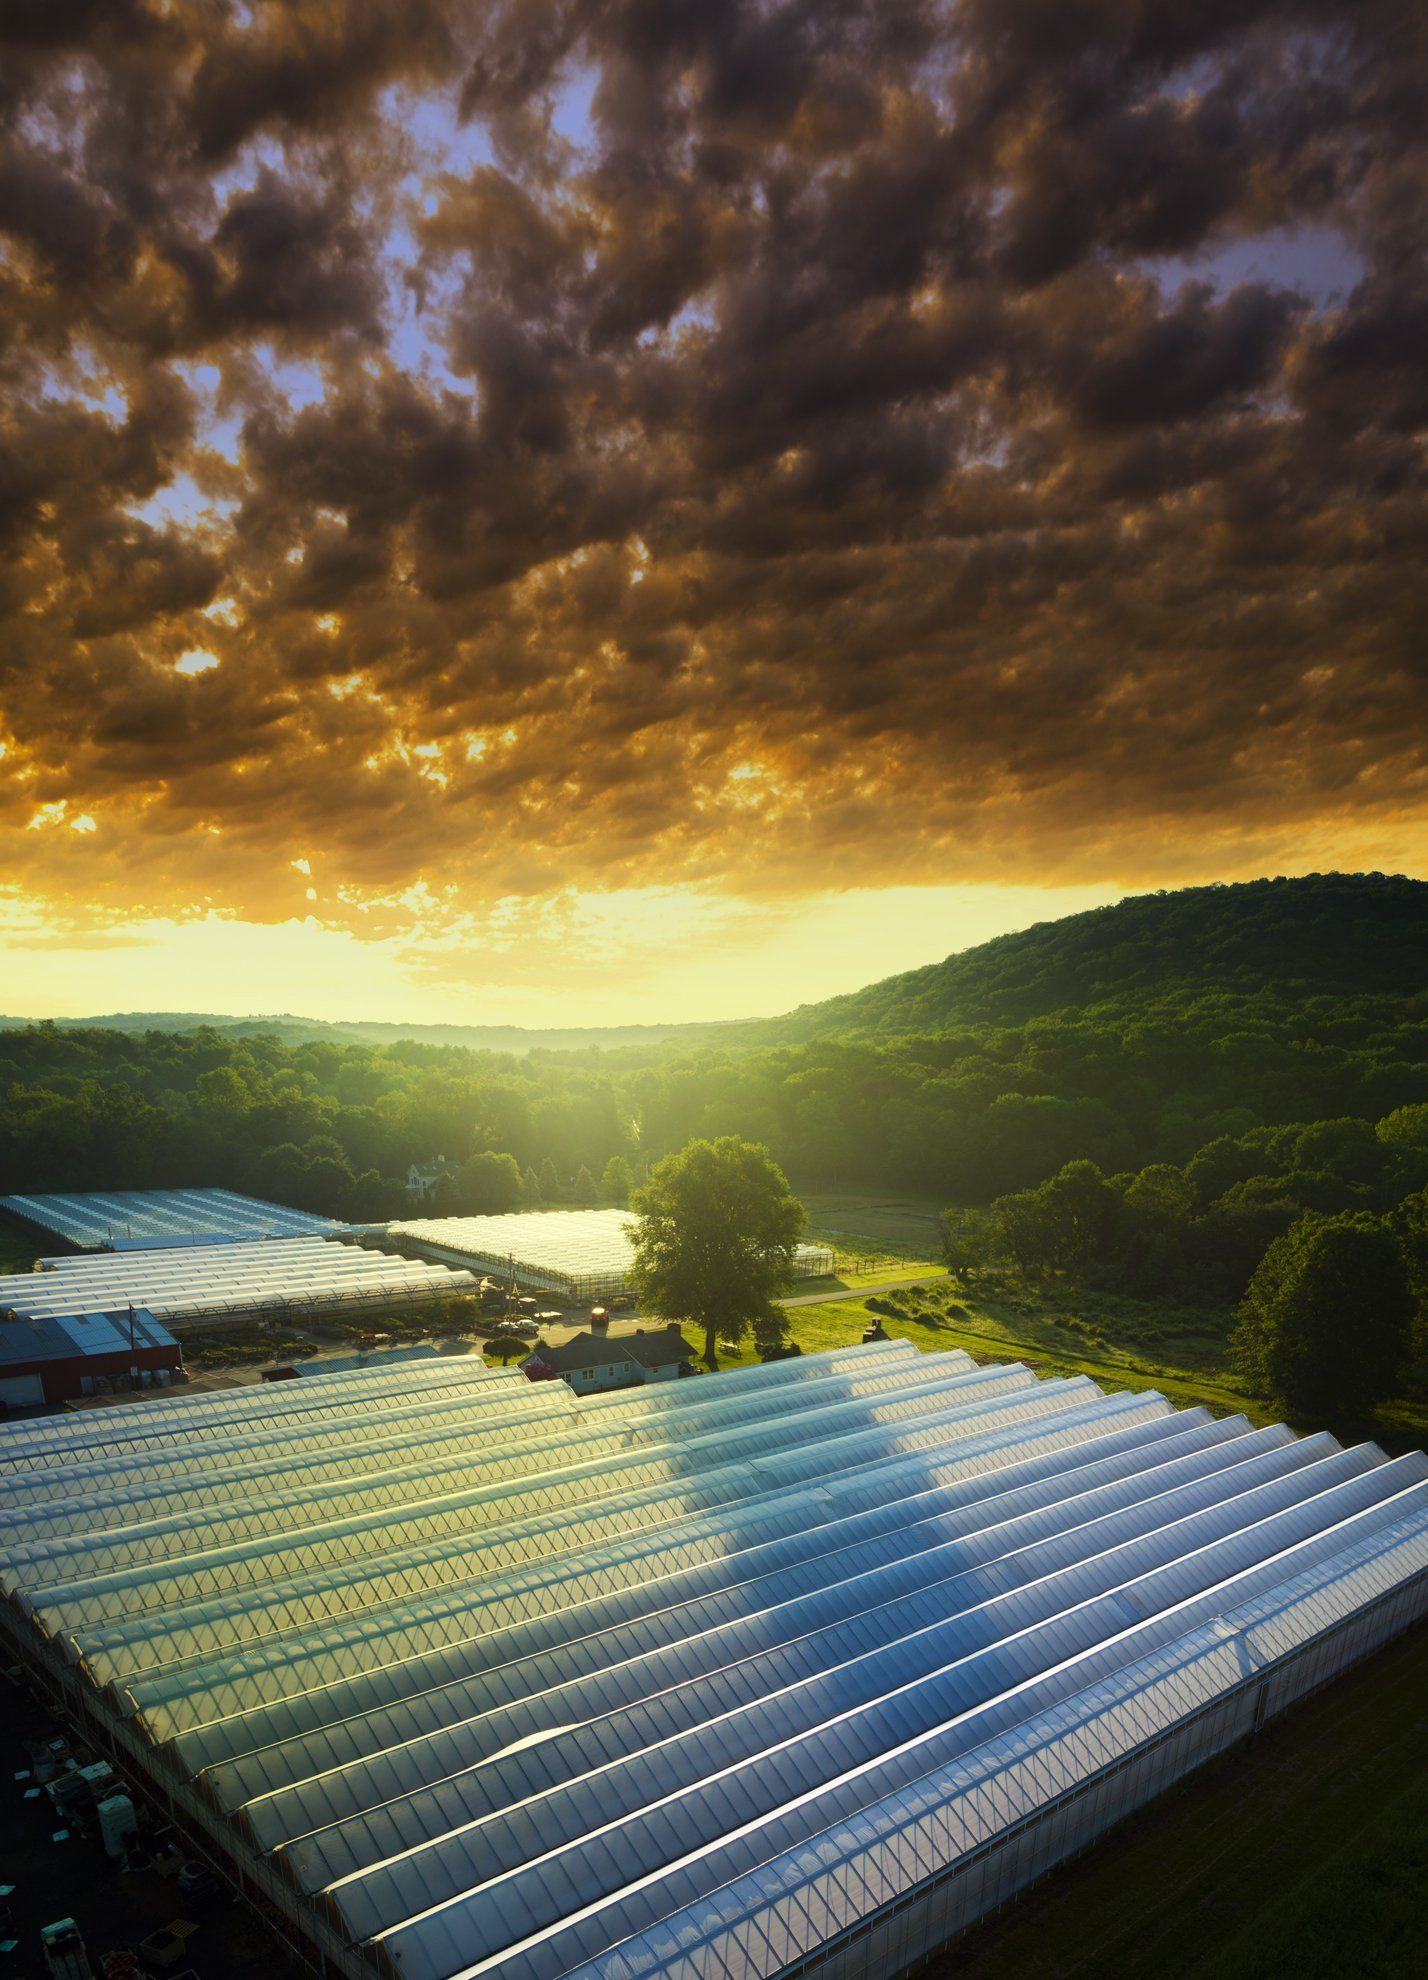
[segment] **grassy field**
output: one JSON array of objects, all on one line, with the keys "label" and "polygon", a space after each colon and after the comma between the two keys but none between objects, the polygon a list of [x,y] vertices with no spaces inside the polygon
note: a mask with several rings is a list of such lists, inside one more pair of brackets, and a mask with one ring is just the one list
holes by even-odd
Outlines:
[{"label": "grassy field", "polygon": [[1133,1818],[1077,1863],[1064,1867],[999,1919],[967,1936],[925,1970],[929,1980],[1212,1980],[1404,1980],[1424,1972],[1424,1920],[1428,1903],[1428,1631],[1421,1627],[1270,1725],[1260,1737],[1202,1771],[1180,1789]]},{"label": "grassy field", "polygon": [[920,1260],[876,1254],[851,1254],[837,1253],[833,1274],[795,1282],[790,1297],[800,1298],[845,1292],[857,1293],[888,1285],[908,1285],[946,1276],[944,1267],[930,1260]]},{"label": "grassy field", "polygon": [[[931,1296],[918,1312],[883,1318],[886,1331],[907,1337],[924,1350],[960,1348],[981,1359],[1020,1359],[1044,1375],[1085,1374],[1107,1389],[1156,1387],[1177,1405],[1203,1404],[1220,1414],[1241,1411],[1257,1422],[1279,1420],[1283,1410],[1246,1392],[1229,1365],[1227,1341],[1234,1318],[1228,1308],[1175,1299],[1141,1300],[1028,1281],[1012,1271],[980,1273],[971,1283],[952,1284],[938,1262],[938,1204],[931,1199],[801,1190],[811,1235],[834,1244],[839,1256],[836,1277],[796,1288],[797,1293],[845,1290],[851,1295],[873,1284],[923,1284]],[[1394,1452],[1428,1445],[1428,1402],[1401,1397],[1382,1406],[1371,1418],[1328,1425],[1349,1442],[1373,1436]],[[791,1336],[806,1353],[857,1340],[872,1317],[858,1298],[790,1312]]]},{"label": "grassy field", "polygon": [[[920,1297],[908,1290],[888,1297],[897,1311],[875,1316],[858,1295],[788,1309],[790,1337],[807,1353],[857,1342],[873,1317],[881,1317],[885,1332],[906,1338],[923,1351],[962,1349],[979,1360],[1021,1360],[1042,1376],[1085,1375],[1107,1390],[1156,1388],[1180,1408],[1202,1404],[1218,1415],[1241,1412],[1257,1424],[1281,1420],[1282,1407],[1249,1393],[1227,1365],[1225,1339],[1230,1317],[1205,1308],[1108,1296],[1075,1298],[1059,1288],[1029,1285],[1012,1278],[979,1279],[971,1286],[949,1278],[938,1266],[905,1271]],[[1428,1445],[1428,1405],[1404,1399],[1385,1404],[1371,1419],[1297,1425],[1305,1429],[1330,1428],[1348,1443],[1374,1437],[1392,1452]],[[750,1343],[738,1355],[721,1354],[721,1365],[736,1365],[756,1359]]]},{"label": "grassy field", "polygon": [[909,1196],[884,1196],[801,1189],[797,1191],[807,1213],[810,1236],[834,1242],[841,1249],[857,1252],[866,1248],[921,1258],[935,1257],[939,1246],[938,1215],[943,1206],[934,1199]]}]

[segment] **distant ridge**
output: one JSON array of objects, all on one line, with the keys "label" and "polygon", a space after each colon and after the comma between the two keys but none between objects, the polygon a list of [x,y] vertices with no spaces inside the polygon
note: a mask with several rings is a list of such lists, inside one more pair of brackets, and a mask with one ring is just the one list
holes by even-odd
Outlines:
[{"label": "distant ridge", "polygon": [[177,1012],[130,1012],[48,1020],[0,1016],[0,1030],[23,1029],[40,1022],[51,1022],[63,1030],[104,1030],[141,1034],[149,1030],[179,1033],[209,1028],[228,1036],[264,1036],[295,1044],[320,1040],[336,1043],[386,1045],[404,1042],[520,1054],[536,1050],[608,1050],[656,1045],[674,1037],[691,1038],[714,1037],[724,1028],[719,1023],[550,1028],[448,1024],[407,1024],[372,1021],[323,1021],[292,1014],[253,1015]]},{"label": "distant ridge", "polygon": [[[1402,997],[1428,991],[1428,881],[1373,873],[1316,875],[1191,888],[1140,896],[1012,933],[855,992],[802,1006],[782,1017],[687,1024],[549,1028],[320,1021],[290,1014],[254,1016],[148,1012],[56,1020],[62,1029],[184,1032],[207,1026],[228,1036],[272,1036],[290,1044],[314,1041],[387,1045],[402,1042],[510,1053],[638,1049],[664,1045],[767,1046],[846,1036],[890,1038],[979,1025],[1017,1025],[1028,1019],[1103,1005],[1143,1008],[1161,998],[1214,993],[1247,999],[1269,992],[1295,1002],[1368,995]],[[0,1029],[23,1029],[35,1020],[0,1017]]]}]

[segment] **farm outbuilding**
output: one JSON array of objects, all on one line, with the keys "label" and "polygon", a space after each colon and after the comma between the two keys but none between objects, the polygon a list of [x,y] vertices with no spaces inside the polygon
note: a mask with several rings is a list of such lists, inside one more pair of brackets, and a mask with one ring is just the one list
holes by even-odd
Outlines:
[{"label": "farm outbuilding", "polygon": [[[619,1299],[627,1295],[633,1256],[630,1212],[618,1209],[507,1213],[502,1215],[405,1220],[388,1226],[391,1236],[426,1254],[503,1275],[513,1270],[521,1285],[558,1294],[575,1303]],[[832,1272],[833,1252],[827,1245],[799,1244],[794,1255],[792,1276],[804,1280]]]},{"label": "farm outbuilding", "polygon": [[175,1329],[210,1327],[253,1318],[301,1319],[326,1314],[420,1305],[476,1289],[476,1280],[466,1272],[319,1237],[289,1238],[127,1252],[71,1254],[42,1261],[43,1270],[0,1277],[0,1312],[37,1319],[68,1317],[98,1309],[115,1310],[134,1303]]},{"label": "farm outbuilding", "polygon": [[116,1312],[95,1311],[55,1318],[0,1317],[0,1406],[12,1410],[56,1405],[119,1387],[165,1385],[182,1367],[182,1354],[174,1335],[143,1308]]},{"label": "farm outbuilding", "polygon": [[521,1362],[522,1371],[532,1381],[562,1379],[580,1394],[633,1387],[686,1377],[696,1372],[696,1350],[675,1327],[612,1336],[604,1327],[579,1334],[560,1346],[542,1344]]},{"label": "farm outbuilding", "polygon": [[412,1980],[758,1980],[897,1976],[1184,1774],[1420,1617],[1428,1600],[1428,1460],[1169,1407],[1164,1399],[888,1341],[598,1397],[465,1363],[423,1362],[0,1428],[0,1485],[10,1510],[0,1550],[2,1652],[73,1709],[162,1811],[203,1838],[328,1974]]},{"label": "farm outbuilding", "polygon": [[37,1228],[83,1249],[124,1249],[233,1240],[325,1234],[345,1228],[333,1220],[221,1189],[195,1189],[10,1195],[0,1199],[0,1207]]}]

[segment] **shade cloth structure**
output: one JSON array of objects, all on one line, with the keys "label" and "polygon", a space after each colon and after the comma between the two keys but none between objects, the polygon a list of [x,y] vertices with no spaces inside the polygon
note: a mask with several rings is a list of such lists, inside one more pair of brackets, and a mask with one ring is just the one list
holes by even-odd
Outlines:
[{"label": "shade cloth structure", "polygon": [[174,1331],[261,1316],[295,1320],[328,1312],[420,1305],[476,1290],[477,1280],[467,1271],[320,1237],[295,1237],[134,1251],[71,1254],[45,1261],[49,1270],[0,1276],[0,1312],[38,1320],[140,1306]]},{"label": "shade cloth structure", "polygon": [[35,1226],[82,1248],[142,1246],[248,1238],[323,1234],[344,1228],[334,1220],[225,1190],[201,1189],[23,1194],[0,1197],[0,1206]]},{"label": "shade cloth structure", "polygon": [[594,1398],[457,1361],[344,1370],[261,1391],[136,1402],[121,1409],[0,1427],[0,1623],[7,1652],[71,1705],[167,1812],[199,1829],[332,1973],[518,1979],[896,1974],[1131,1809],[1421,1614],[1428,1596],[1428,1460],[1172,1407],[1156,1392],[1103,1394],[1093,1383],[886,1341]]},{"label": "shade cloth structure", "polygon": [[[409,1219],[388,1225],[389,1235],[426,1255],[505,1275],[513,1273],[521,1285],[578,1300],[609,1300],[626,1294],[635,1251],[630,1234],[633,1220],[628,1210],[606,1209]],[[829,1246],[799,1243],[793,1254],[791,1276],[795,1281],[831,1273],[835,1256]]]}]

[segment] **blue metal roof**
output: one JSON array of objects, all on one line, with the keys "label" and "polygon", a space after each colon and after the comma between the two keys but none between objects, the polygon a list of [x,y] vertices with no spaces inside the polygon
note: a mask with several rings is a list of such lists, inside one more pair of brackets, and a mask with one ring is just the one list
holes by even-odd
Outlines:
[{"label": "blue metal roof", "polygon": [[[47,1361],[128,1352],[131,1341],[128,1309],[115,1312],[99,1312],[60,1318],[26,1318],[0,1319],[0,1365],[14,1366]],[[177,1347],[175,1336],[142,1307],[133,1309],[133,1345],[138,1348]]]}]

